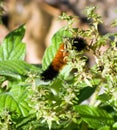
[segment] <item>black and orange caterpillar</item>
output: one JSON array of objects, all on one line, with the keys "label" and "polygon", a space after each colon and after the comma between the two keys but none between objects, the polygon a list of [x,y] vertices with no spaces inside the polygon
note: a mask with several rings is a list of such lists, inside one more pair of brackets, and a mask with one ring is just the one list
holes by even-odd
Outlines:
[{"label": "black and orange caterpillar", "polygon": [[[68,54],[69,53],[64,50],[65,46],[64,48],[64,43],[60,44],[60,46],[54,58],[51,63],[46,70],[41,73],[41,79],[45,81],[52,80],[53,80],[53,78],[57,77],[57,74],[58,76],[60,70],[62,69],[65,64],[66,66],[67,61],[64,57],[68,55]],[[73,44],[72,45],[74,49],[80,52],[81,51],[86,48],[86,44],[87,45],[85,40],[83,38],[79,37],[78,38],[74,38],[73,40]]]}]

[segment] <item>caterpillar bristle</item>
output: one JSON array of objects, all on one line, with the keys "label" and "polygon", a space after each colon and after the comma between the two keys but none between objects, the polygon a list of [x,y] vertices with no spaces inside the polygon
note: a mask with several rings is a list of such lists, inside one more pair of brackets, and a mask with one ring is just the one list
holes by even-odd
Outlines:
[{"label": "caterpillar bristle", "polygon": [[53,80],[53,78],[57,77],[57,76],[59,72],[54,69],[51,63],[48,68],[44,71],[41,73],[41,79],[45,81]]},{"label": "caterpillar bristle", "polygon": [[79,51],[79,52],[86,48],[87,43],[86,42],[83,38],[79,37],[75,38],[73,40],[73,45],[71,46],[75,47],[75,50]]}]

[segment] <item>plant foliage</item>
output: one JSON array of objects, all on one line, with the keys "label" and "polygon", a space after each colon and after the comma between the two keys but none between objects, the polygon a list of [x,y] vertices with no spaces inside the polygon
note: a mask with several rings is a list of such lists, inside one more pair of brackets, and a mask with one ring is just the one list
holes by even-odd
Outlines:
[{"label": "plant foliage", "polygon": [[[51,130],[109,130],[113,130],[117,129],[117,74],[117,51],[116,44],[117,34],[110,34],[100,35],[98,30],[98,26],[102,21],[100,16],[95,13],[95,7],[91,7],[86,10],[87,16],[90,22],[89,28],[84,30],[79,28],[73,28],[72,25],[74,21],[72,16],[68,16],[64,13],[59,19],[67,21],[67,25],[59,30],[53,35],[52,40],[52,44],[46,50],[43,59],[42,67],[37,67],[33,65],[29,64],[24,61],[26,48],[25,43],[22,42],[25,32],[25,27],[23,24],[11,32],[6,36],[1,44],[0,49],[0,129],[9,130]],[[65,43],[65,50],[70,54],[65,57],[67,59],[67,63],[65,67],[61,70],[59,75],[54,80],[46,82],[41,80],[40,75],[43,70],[47,69],[50,64],[55,56],[58,49],[61,43]],[[86,49],[79,52],[72,49],[72,43],[70,39],[75,37],[83,37],[88,43]],[[87,62],[88,57],[86,54],[86,52],[91,54],[96,63],[90,66]],[[102,47],[107,47],[103,52]],[[112,36],[114,40],[111,39]]]}]

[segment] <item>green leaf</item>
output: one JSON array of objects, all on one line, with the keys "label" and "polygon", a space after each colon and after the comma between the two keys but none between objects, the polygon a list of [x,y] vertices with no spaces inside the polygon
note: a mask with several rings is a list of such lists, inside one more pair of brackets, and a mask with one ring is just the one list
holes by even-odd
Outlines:
[{"label": "green leaf", "polygon": [[47,48],[44,54],[44,56],[42,62],[42,68],[43,70],[47,69],[48,65],[49,66],[56,54],[56,53],[58,50],[60,46],[60,44],[64,42],[64,38],[67,37],[67,38],[72,36],[72,34],[69,30],[65,30],[65,27],[62,28],[58,31],[56,32],[52,38],[52,45],[51,43],[50,47]]},{"label": "green leaf", "polygon": [[[32,115],[28,115],[27,117],[22,118],[22,120],[16,124],[16,127],[17,129],[30,124],[27,124],[32,121],[35,121],[36,122],[35,118],[36,120],[36,118],[35,114],[30,114]],[[38,121],[38,123],[39,123],[39,122]]]},{"label": "green leaf", "polygon": [[24,25],[21,25],[21,26],[8,34],[4,39],[0,47],[0,61],[9,60],[15,60],[19,59],[20,60],[24,60],[25,54],[25,44],[23,43],[22,42],[23,37],[25,32]]},{"label": "green leaf", "polygon": [[10,92],[1,93],[0,96],[0,111],[2,111],[6,109],[7,110],[13,113],[15,113],[19,116],[17,117],[22,116],[26,116],[28,115],[30,111],[29,103],[28,99],[26,102],[27,94],[27,89],[26,91],[25,87],[21,86],[16,86],[15,84],[15,86],[11,88]]},{"label": "green leaf", "polygon": [[113,127],[113,128],[117,129],[117,122],[114,122]]},{"label": "green leaf", "polygon": [[34,66],[27,63],[23,61],[15,60],[6,60],[8,61],[4,61],[0,62],[0,75],[12,77],[18,79],[20,79],[26,76],[28,76],[28,73],[33,70],[36,70],[38,72],[39,69],[35,67]]},{"label": "green leaf", "polygon": [[25,86],[21,86],[16,84],[17,85],[14,85],[10,91],[10,92],[15,99],[18,104],[19,110],[20,108],[21,113],[23,116],[27,116],[29,114],[30,108],[28,104],[29,104],[29,102],[27,98],[28,92]]},{"label": "green leaf", "polygon": [[10,93],[2,93],[4,94],[0,94],[0,111],[7,109],[8,110],[12,112],[15,112],[19,114],[20,115],[21,115],[21,111],[17,102],[14,98]]},{"label": "green leaf", "polygon": [[103,101],[101,102],[106,102],[110,100],[111,99],[111,95],[104,93],[99,95],[98,95],[97,99]]},{"label": "green leaf", "polygon": [[62,75],[62,78],[65,79],[71,78],[70,75],[71,69],[72,71],[72,66],[69,64],[67,65],[61,70],[60,75]]},{"label": "green leaf", "polygon": [[99,130],[110,130],[110,127],[108,126],[104,126],[98,129]]},{"label": "green leaf", "polygon": [[63,87],[62,82],[62,80],[58,78],[57,79],[56,78],[52,84],[51,83],[51,88],[50,88],[54,96],[59,96],[61,88]]},{"label": "green leaf", "polygon": [[78,102],[80,103],[89,98],[95,91],[96,87],[91,87],[87,86],[89,87],[82,88],[79,93],[78,97],[79,101]]},{"label": "green leaf", "polygon": [[87,123],[89,127],[97,129],[104,126],[108,125],[112,125],[113,121],[113,119],[111,115],[104,110],[93,106],[83,105],[78,105],[74,107],[74,110],[79,113],[80,116],[82,120],[83,121]]}]

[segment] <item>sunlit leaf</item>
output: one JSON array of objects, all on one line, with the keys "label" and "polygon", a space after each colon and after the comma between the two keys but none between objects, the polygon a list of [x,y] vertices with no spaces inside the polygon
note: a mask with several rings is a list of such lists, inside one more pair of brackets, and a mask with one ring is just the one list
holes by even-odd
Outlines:
[{"label": "sunlit leaf", "polygon": [[0,61],[9,60],[24,60],[25,54],[25,45],[26,44],[22,43],[22,41],[25,31],[24,25],[21,25],[20,27],[14,30],[7,35],[4,39],[0,47]]},{"label": "sunlit leaf", "polygon": [[93,106],[83,105],[78,105],[74,107],[74,111],[75,109],[76,113],[77,111],[83,121],[87,123],[89,127],[97,129],[104,126],[108,125],[112,125],[113,121],[114,121],[111,115],[104,110]]},{"label": "sunlit leaf", "polygon": [[27,89],[26,91],[25,87],[21,86],[14,86],[10,91],[10,92],[1,93],[0,96],[0,111],[5,110],[5,109],[11,112],[18,114],[20,116],[27,116],[29,114],[30,110],[30,108],[28,104],[28,99],[26,102],[27,94]]},{"label": "sunlit leaf", "polygon": [[4,61],[0,62],[0,75],[12,77],[18,79],[20,79],[28,75],[28,74],[31,70],[36,69],[38,72],[39,69],[35,67],[34,66],[27,63],[23,61],[17,60],[7,60],[9,61]]}]

